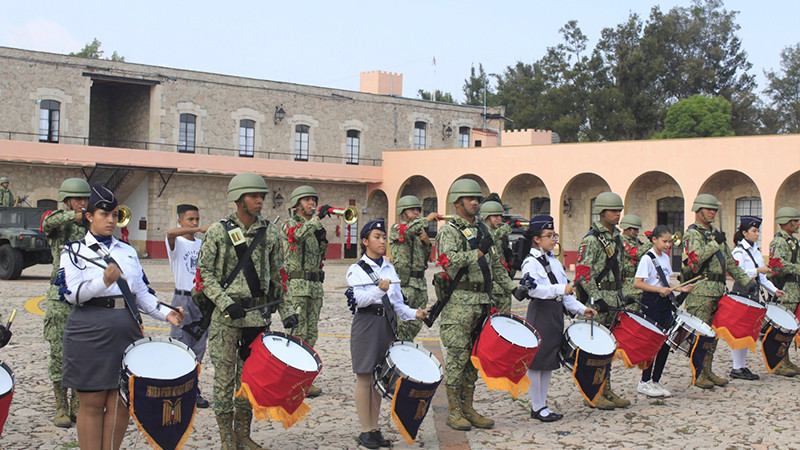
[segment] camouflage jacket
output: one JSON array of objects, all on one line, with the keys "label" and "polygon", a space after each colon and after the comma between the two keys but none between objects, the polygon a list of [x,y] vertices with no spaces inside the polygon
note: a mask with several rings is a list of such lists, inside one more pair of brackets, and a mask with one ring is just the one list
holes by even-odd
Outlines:
[{"label": "camouflage jacket", "polygon": [[[690,267],[695,271],[709,259],[707,269],[702,273],[713,275],[722,275],[726,272],[732,276],[736,282],[745,285],[750,281],[750,277],[738,266],[732,257],[727,243],[719,244],[714,239],[715,228],[708,229],[696,222],[694,228],[689,228],[684,235],[684,247]],[[726,283],[707,280],[702,280],[693,289],[692,294],[707,296],[720,296],[725,293]],[[726,265],[724,270],[714,253],[720,250]]]},{"label": "camouflage jacket", "polygon": [[410,278],[411,271],[423,271],[427,269],[427,264],[431,255],[432,243],[426,244],[420,240],[419,233],[428,226],[428,222],[423,216],[410,222],[397,223],[392,226],[389,235],[389,245],[393,264],[400,278],[402,287],[409,286],[418,289],[427,289],[425,278]]},{"label": "camouflage jacket", "polygon": [[59,270],[59,266],[61,254],[61,247],[67,242],[76,241],[84,238],[87,231],[83,224],[76,221],[75,212],[66,210],[57,210],[49,213],[43,217],[41,227],[42,231],[45,235],[53,257],[53,268],[50,281],[51,283],[47,293],[47,298],[53,300],[58,300],[58,286],[53,284]]},{"label": "camouflage jacket", "polygon": [[[768,264],[774,273],[768,278],[779,286],[784,285],[787,281],[788,276],[800,276],[800,263],[798,263],[796,255],[800,252],[798,239],[784,231],[780,230],[775,236],[770,245],[770,260]],[[795,255],[794,262],[792,256]]]},{"label": "camouflage jacket", "polygon": [[14,203],[15,199],[12,192],[8,188],[4,188],[0,187],[0,207],[11,207]]},{"label": "camouflage jacket", "polygon": [[327,239],[318,239],[314,232],[325,229],[317,215],[308,220],[297,214],[287,219],[282,226],[281,235],[283,246],[283,253],[286,271],[289,278],[289,294],[300,296],[323,296],[323,282],[304,279],[305,274],[315,274],[322,275],[323,262],[327,249],[328,243]]},{"label": "camouflage jacket", "polygon": [[507,261],[504,246],[504,239],[510,234],[512,230],[510,225],[505,223],[490,231],[494,240],[494,253],[498,255],[499,261],[505,270],[494,277],[493,284],[494,293],[498,294],[507,295],[511,293],[517,286],[510,277],[510,264],[514,261]]},{"label": "camouflage jacket", "polygon": [[[252,296],[242,270],[237,275],[226,291],[221,286],[238,262],[238,258],[230,236],[221,222],[216,222],[210,226],[203,239],[199,254],[195,289],[204,293],[216,306],[212,317],[213,321],[232,327],[260,327],[265,325],[265,320],[258,311],[249,312],[245,318],[234,320],[224,317],[226,308],[235,302],[242,304],[244,299]],[[282,281],[283,258],[279,231],[272,223],[268,224],[261,216],[249,227],[245,227],[234,212],[228,217],[243,233],[247,246],[249,246],[259,229],[267,226],[266,235],[254,250],[251,256],[261,284],[262,291],[269,294],[253,299],[251,306],[268,303],[268,299],[283,299],[285,291]],[[287,301],[276,307],[283,319],[295,312]]]},{"label": "camouflage jacket", "polygon": [[[623,273],[623,258],[624,250],[621,245],[617,242],[620,238],[620,231],[615,227],[613,231],[608,230],[601,222],[595,222],[591,228],[596,234],[587,234],[581,241],[577,260],[578,264],[576,268],[576,280],[585,293],[596,300],[603,299],[607,302],[614,299],[608,297],[617,297],[616,292],[622,289]],[[615,278],[614,270],[607,270],[602,279],[598,281],[598,277],[612,258],[616,258],[619,269],[619,280]],[[587,302],[589,298],[579,298],[583,303]],[[612,284],[617,287],[611,288]]]}]

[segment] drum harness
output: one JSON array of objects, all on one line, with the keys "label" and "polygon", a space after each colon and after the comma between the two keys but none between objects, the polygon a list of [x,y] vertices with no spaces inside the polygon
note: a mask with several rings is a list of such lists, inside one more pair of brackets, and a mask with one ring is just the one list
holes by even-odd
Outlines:
[{"label": "drum harness", "polygon": [[[544,269],[551,284],[554,285],[558,284],[558,280],[553,272],[548,260],[548,253],[543,252],[539,257],[537,257],[530,255],[532,257],[540,263]],[[538,299],[536,300],[549,301],[554,301],[562,303],[562,308],[563,312],[571,317],[574,317],[574,314],[570,313],[563,304],[563,297],[564,296],[560,295],[553,299]]]},{"label": "drum harness", "polygon": [[[398,335],[398,326],[397,317],[387,293],[384,293],[381,299],[384,311],[384,314],[387,319],[395,337]],[[357,264],[369,277],[376,286],[380,283],[380,279],[379,275],[375,273],[371,266],[367,262],[362,259],[357,262]]]},{"label": "drum harness", "polygon": [[[603,234],[592,229],[583,237],[593,236],[597,238],[603,247],[607,257],[606,263],[604,267],[597,276],[595,282],[599,288],[604,278],[611,272],[614,277],[617,294],[620,300],[640,303],[631,297],[625,297],[622,292],[622,286],[619,263],[617,259],[620,249],[623,245],[619,236],[616,236],[613,241],[609,241]],[[598,306],[598,311],[602,309],[610,311],[624,311],[628,308],[613,308],[602,299],[596,299],[595,302]],[[578,296],[585,304],[589,294],[578,283],[576,285]]]},{"label": "drum harness", "polygon": [[[737,282],[734,282],[733,291],[742,293],[742,295],[749,297],[746,290],[744,286]],[[757,286],[758,297],[760,298],[763,294],[762,289],[761,290],[762,285],[760,280],[760,276],[757,272],[755,279]],[[744,249],[744,251],[749,257],[753,263],[755,268],[760,267],[752,254],[748,249]],[[756,248],[754,243],[753,245],[752,243],[751,248]]]},{"label": "drum harness", "polygon": [[[669,282],[663,269],[658,262],[656,255],[650,250],[645,253],[645,256],[650,257],[653,265],[656,270],[660,283],[665,287],[670,288]],[[668,298],[672,312],[673,321],[665,328],[669,329],[674,323],[678,307],[687,294],[683,293],[677,299],[672,291],[667,298]],[[643,307],[647,307],[645,304]]]}]

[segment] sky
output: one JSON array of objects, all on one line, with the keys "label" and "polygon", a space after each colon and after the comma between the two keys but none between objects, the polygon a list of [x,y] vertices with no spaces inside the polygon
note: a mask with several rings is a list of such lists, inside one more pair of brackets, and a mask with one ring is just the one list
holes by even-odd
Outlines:
[{"label": "sky", "polygon": [[[502,73],[506,67],[520,61],[530,64],[544,55],[547,47],[560,43],[559,28],[573,18],[590,40],[588,48],[594,48],[602,29],[623,23],[632,12],[646,18],[655,4],[665,11],[675,6],[689,6],[690,0],[668,0],[662,3],[648,0],[582,0],[564,1],[510,0],[496,3],[467,0],[302,1],[240,0],[235,2],[170,0],[126,2],[83,0],[39,0],[34,7],[22,1],[0,0],[0,46],[59,53],[75,52],[97,37],[108,57],[115,50],[129,62],[358,91],[360,71],[382,70],[403,74],[403,96],[416,98],[418,89],[449,91],[459,102],[464,100],[462,88],[472,66],[481,63],[488,73]],[[800,42],[800,0],[725,0],[725,9],[738,12],[739,35],[757,78],[759,93],[765,86],[764,70],[780,70],[780,50]]]}]

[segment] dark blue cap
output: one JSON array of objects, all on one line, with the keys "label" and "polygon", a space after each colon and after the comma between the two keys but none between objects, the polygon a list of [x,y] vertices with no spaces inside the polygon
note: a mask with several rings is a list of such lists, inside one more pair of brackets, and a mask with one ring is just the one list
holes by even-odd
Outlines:
[{"label": "dark blue cap", "polygon": [[92,187],[88,203],[98,209],[109,211],[113,210],[118,206],[118,202],[113,192],[108,189],[100,183],[95,183]]},{"label": "dark blue cap", "polygon": [[361,239],[366,238],[371,230],[377,230],[386,231],[385,220],[386,219],[380,218],[367,222],[362,228],[360,234]]},{"label": "dark blue cap", "polygon": [[762,220],[760,217],[754,216],[740,216],[740,224],[749,228],[751,227],[755,227],[757,228],[761,226]]},{"label": "dark blue cap", "polygon": [[540,215],[533,217],[530,221],[528,230],[531,231],[535,230],[539,230],[554,229],[553,217],[548,215]]}]

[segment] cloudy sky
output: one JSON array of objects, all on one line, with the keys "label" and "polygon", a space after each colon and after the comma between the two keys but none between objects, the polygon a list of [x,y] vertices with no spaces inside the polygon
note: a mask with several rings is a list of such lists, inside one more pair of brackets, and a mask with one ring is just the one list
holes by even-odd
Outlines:
[{"label": "cloudy sky", "polygon": [[[557,29],[574,18],[594,46],[602,29],[622,23],[632,11],[646,17],[651,7],[658,4],[665,11],[674,6],[688,6],[690,1],[606,0],[477,2],[472,0],[336,1],[297,1],[242,0],[231,2],[196,0],[117,2],[85,0],[66,1],[40,0],[35,5],[4,0],[0,20],[0,45],[64,54],[79,49],[96,37],[101,41],[107,57],[115,50],[130,62],[353,90],[358,90],[359,72],[375,70],[398,72],[404,74],[404,96],[415,97],[418,89],[441,89],[463,100],[462,87],[472,65],[482,63],[487,72],[498,73],[518,61],[533,62],[561,40]],[[779,69],[781,49],[800,42],[800,0],[781,0],[760,2],[749,0],[725,0],[726,9],[739,11],[740,36],[761,88],[764,84],[763,69]]]}]

